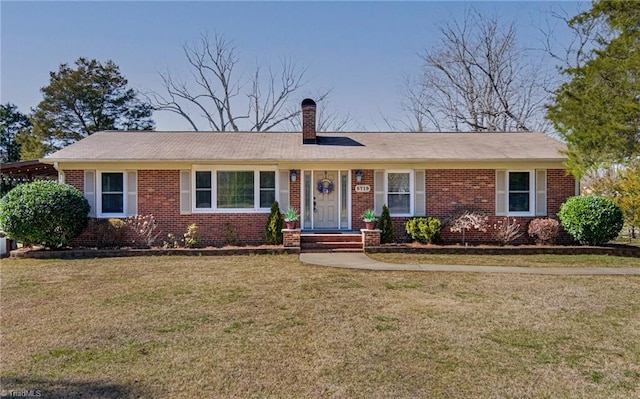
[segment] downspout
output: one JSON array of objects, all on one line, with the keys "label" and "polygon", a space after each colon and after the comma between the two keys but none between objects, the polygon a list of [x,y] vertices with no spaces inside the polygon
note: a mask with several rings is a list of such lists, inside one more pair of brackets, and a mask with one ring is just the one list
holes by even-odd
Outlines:
[{"label": "downspout", "polygon": [[54,162],[53,165],[54,169],[58,171],[58,182],[64,184],[65,182],[65,178],[64,171],[59,169],[59,167],[58,162]]}]

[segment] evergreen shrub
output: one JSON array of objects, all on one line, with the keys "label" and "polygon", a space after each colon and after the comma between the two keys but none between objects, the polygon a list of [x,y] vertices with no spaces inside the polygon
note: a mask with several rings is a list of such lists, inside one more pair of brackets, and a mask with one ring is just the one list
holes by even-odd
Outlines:
[{"label": "evergreen shrub", "polygon": [[38,181],[19,185],[0,200],[0,225],[10,238],[16,240],[32,244],[40,244],[50,248],[56,248],[67,245],[84,230],[88,223],[88,214],[90,207],[82,193],[72,186],[51,181]]},{"label": "evergreen shrub", "polygon": [[624,221],[621,209],[610,200],[601,197],[591,196],[578,196],[570,198],[562,205],[558,214],[561,224],[564,228],[573,238],[581,243],[591,245],[602,245],[617,237],[623,226]]}]

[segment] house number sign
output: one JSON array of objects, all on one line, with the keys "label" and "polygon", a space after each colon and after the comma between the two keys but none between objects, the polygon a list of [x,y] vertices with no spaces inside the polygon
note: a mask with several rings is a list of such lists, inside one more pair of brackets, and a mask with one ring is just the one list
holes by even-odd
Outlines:
[{"label": "house number sign", "polygon": [[356,185],[355,188],[355,192],[360,193],[367,193],[371,191],[371,189],[370,185]]}]

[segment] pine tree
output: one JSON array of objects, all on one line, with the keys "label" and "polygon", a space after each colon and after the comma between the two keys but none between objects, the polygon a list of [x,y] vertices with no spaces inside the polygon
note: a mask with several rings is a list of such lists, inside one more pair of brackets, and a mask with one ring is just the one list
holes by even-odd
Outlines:
[{"label": "pine tree", "polygon": [[385,205],[383,205],[381,216],[379,218],[378,223],[378,227],[381,231],[381,243],[392,243],[395,241],[393,225],[390,215],[388,207]]},{"label": "pine tree", "polygon": [[569,23],[576,29],[595,22],[600,25],[602,34],[596,38],[596,46],[583,64],[562,70],[571,80],[556,89],[554,103],[548,108],[548,117],[567,144],[568,168],[576,177],[581,177],[590,172],[617,163],[625,163],[640,156],[640,102],[638,96],[640,92],[640,2],[600,0],[594,2],[592,9],[576,16]]},{"label": "pine tree", "polygon": [[276,245],[282,244],[283,240],[282,230],[283,226],[283,220],[282,215],[280,211],[278,202],[276,200],[272,205],[268,219],[265,228],[265,235],[267,244]]}]

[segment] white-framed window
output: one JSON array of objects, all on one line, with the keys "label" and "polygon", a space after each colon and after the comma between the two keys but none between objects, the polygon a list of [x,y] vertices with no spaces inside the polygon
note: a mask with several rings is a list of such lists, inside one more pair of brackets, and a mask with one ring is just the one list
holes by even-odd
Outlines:
[{"label": "white-framed window", "polygon": [[509,214],[518,213],[531,213],[533,209],[533,173],[529,171],[508,171],[508,185],[507,208]]},{"label": "white-framed window", "polygon": [[386,172],[385,179],[385,189],[386,203],[390,213],[393,216],[409,216],[413,215],[413,204],[414,190],[413,175],[412,171],[406,170],[391,170]]},{"label": "white-framed window", "polygon": [[260,212],[267,211],[276,199],[276,170],[255,170],[231,168],[209,169],[197,168],[193,173],[193,212]]},{"label": "white-framed window", "polygon": [[208,209],[212,208],[212,197],[213,199],[212,190],[212,172],[208,171],[195,171],[195,185],[194,183],[195,190],[195,208]]},{"label": "white-framed window", "polygon": [[107,171],[98,171],[97,188],[97,217],[126,217],[126,197],[127,177],[125,172]]},{"label": "white-framed window", "polygon": [[256,206],[255,187],[255,171],[216,171],[216,208],[221,209],[246,209],[259,208]]},{"label": "white-framed window", "polygon": [[[540,197],[540,201],[545,201],[546,195],[546,187],[539,187],[536,192],[536,171],[532,170],[505,170],[497,172],[496,191],[496,212],[498,215],[517,216],[532,216],[536,214],[546,213],[546,209],[536,208],[536,193]],[[545,176],[543,171],[538,171],[538,179],[542,181]],[[542,186],[542,182],[538,185]],[[546,205],[541,203],[540,205]]]},{"label": "white-framed window", "polygon": [[259,171],[259,208],[270,208],[272,204],[276,201],[276,175],[275,171]]}]

